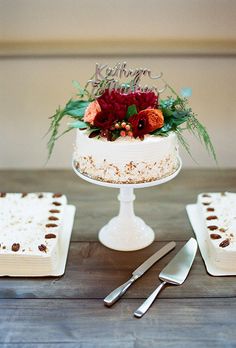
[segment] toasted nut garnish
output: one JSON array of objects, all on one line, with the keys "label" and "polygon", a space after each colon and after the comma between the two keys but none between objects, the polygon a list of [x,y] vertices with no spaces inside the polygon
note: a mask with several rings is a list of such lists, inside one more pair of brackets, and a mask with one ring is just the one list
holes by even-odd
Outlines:
[{"label": "toasted nut garnish", "polygon": [[230,240],[228,239],[226,239],[220,243],[219,246],[223,248],[227,247],[230,243]]},{"label": "toasted nut garnish", "polygon": [[213,225],[209,225],[211,226],[208,226],[208,229],[213,231],[214,230],[218,229],[218,226]]},{"label": "toasted nut garnish", "polygon": [[54,209],[49,210],[50,213],[60,213],[60,210]]},{"label": "toasted nut garnish", "polygon": [[59,198],[63,195],[60,193],[54,193],[52,197],[55,198]]},{"label": "toasted nut garnish", "polygon": [[48,228],[51,228],[58,227],[58,225],[53,223],[48,223],[50,224],[46,224],[47,229]]},{"label": "toasted nut garnish", "polygon": [[55,216],[50,216],[49,215],[48,220],[53,221],[59,220],[60,219]]},{"label": "toasted nut garnish", "polygon": [[213,216],[209,216],[205,219],[209,220],[213,220],[218,219],[218,217],[216,216],[211,215]]},{"label": "toasted nut garnish", "polygon": [[13,250],[11,251],[17,252],[20,248],[20,244],[19,243],[15,243],[13,244],[11,249]]},{"label": "toasted nut garnish", "polygon": [[214,239],[219,239],[222,237],[218,234],[210,234],[210,238],[216,240]]},{"label": "toasted nut garnish", "polygon": [[52,234],[47,234],[45,235],[45,239],[49,239],[56,238],[56,235],[51,233]]},{"label": "toasted nut garnish", "polygon": [[46,252],[47,251],[47,247],[43,244],[42,244],[38,246],[38,249],[42,252]]}]

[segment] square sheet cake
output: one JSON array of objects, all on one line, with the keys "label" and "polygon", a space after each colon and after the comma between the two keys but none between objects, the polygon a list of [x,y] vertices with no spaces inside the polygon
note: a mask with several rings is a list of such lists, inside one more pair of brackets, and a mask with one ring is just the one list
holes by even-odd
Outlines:
[{"label": "square sheet cake", "polygon": [[52,274],[57,267],[59,259],[60,241],[60,234],[63,233],[63,228],[65,209],[67,202],[66,196],[56,193],[42,192],[44,193],[0,193],[0,273],[3,275],[18,275],[37,275],[37,273]]},{"label": "square sheet cake", "polygon": [[223,193],[203,193],[199,195],[197,203],[199,212],[204,225],[204,235],[207,248],[208,256],[214,264],[222,269],[233,270],[231,269],[236,269],[236,193],[225,192]]}]

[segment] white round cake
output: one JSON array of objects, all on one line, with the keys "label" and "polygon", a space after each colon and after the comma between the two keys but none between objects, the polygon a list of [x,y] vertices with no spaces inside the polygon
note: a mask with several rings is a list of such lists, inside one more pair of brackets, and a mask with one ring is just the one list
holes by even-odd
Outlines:
[{"label": "white round cake", "polygon": [[[152,74],[151,69],[141,68],[129,69],[125,61],[110,68],[107,64],[96,64],[94,74],[83,89],[76,81],[75,86],[78,90],[76,97],[72,97],[63,108],[59,107],[51,118],[51,124],[49,130],[51,136],[48,142],[49,156],[50,157],[56,140],[60,137],[59,132],[60,123],[64,117],[70,117],[72,122],[68,123],[68,127],[61,135],[73,129],[77,129],[77,135],[73,163],[73,167],[82,175],[98,181],[114,184],[135,184],[152,183],[161,180],[177,175],[181,165],[178,153],[177,134],[180,138],[182,144],[189,153],[189,147],[182,134],[183,129],[179,126],[187,122],[187,129],[201,139],[215,159],[215,152],[209,136],[205,128],[197,119],[195,115],[189,107],[187,97],[181,97],[163,80],[159,82],[166,84],[161,88],[152,84],[162,78],[162,74]],[[141,84],[141,77],[150,78],[152,86]],[[160,94],[167,90],[172,93],[163,99]]]},{"label": "white round cake", "polygon": [[170,132],[168,136],[161,136],[145,135],[143,140],[127,136],[118,138],[114,141],[109,141],[103,137],[99,137],[89,138],[89,133],[85,130],[77,130],[76,143],[74,155],[74,165],[79,172],[93,179],[111,183],[128,183],[132,184],[149,182],[161,179],[172,174],[178,169],[179,165],[178,148],[177,137],[174,132]]}]

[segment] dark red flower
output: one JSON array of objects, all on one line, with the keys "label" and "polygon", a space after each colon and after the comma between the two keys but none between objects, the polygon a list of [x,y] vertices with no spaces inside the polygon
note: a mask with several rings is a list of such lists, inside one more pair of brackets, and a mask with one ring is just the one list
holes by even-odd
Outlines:
[{"label": "dark red flower", "polygon": [[112,125],[117,119],[114,113],[107,111],[100,111],[95,117],[94,122],[94,126],[100,128],[104,130],[109,129]]},{"label": "dark red flower", "polygon": [[153,132],[153,131],[162,127],[164,123],[164,118],[161,110],[157,109],[147,109],[141,111],[137,114],[130,117],[129,119],[129,123],[131,124],[134,137],[142,137],[146,134]]},{"label": "dark red flower", "polygon": [[138,112],[145,109],[149,108],[153,108],[156,106],[158,99],[157,95],[153,92],[145,92],[137,91],[130,93],[126,94],[122,93],[118,90],[114,90],[110,91],[107,89],[97,100],[100,106],[102,111],[114,113],[116,118],[121,121],[125,118],[128,106],[135,105],[138,111]]}]

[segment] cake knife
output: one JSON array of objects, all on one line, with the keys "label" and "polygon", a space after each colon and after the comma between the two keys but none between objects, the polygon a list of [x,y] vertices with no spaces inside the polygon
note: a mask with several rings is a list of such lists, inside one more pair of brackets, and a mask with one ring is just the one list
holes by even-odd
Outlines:
[{"label": "cake knife", "polygon": [[109,307],[111,306],[125,293],[132,283],[142,276],[151,266],[168,253],[175,248],[176,244],[176,243],[172,241],[167,244],[150,257],[143,263],[134,271],[133,270],[132,276],[128,281],[117,288],[110,293],[104,300],[104,304]]}]

